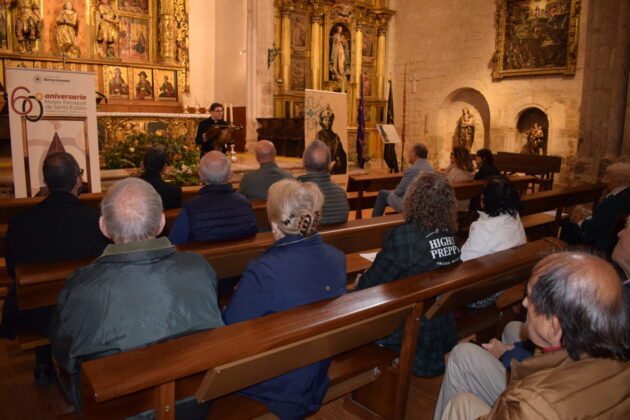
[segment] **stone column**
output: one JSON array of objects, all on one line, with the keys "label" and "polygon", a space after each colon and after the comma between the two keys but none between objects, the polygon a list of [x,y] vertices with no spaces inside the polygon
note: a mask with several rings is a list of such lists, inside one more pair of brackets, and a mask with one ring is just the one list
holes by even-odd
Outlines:
[{"label": "stone column", "polygon": [[177,46],[177,24],[175,14],[174,0],[160,0],[159,7],[159,59],[161,63],[176,64]]},{"label": "stone column", "polygon": [[283,82],[282,87],[283,90],[290,90],[290,78],[291,56],[291,38],[290,15],[290,10],[284,8],[281,12],[281,58],[282,78]]},{"label": "stone column", "polygon": [[358,88],[357,91],[360,96],[360,80],[362,72],[362,48],[363,44],[362,35],[363,37],[362,29],[359,23],[357,21],[355,36],[355,61],[356,59],[355,66],[355,76],[354,78]]},{"label": "stone column", "polygon": [[377,49],[376,77],[376,97],[382,98],[384,94],[384,89],[385,71],[386,35],[387,31],[386,28],[379,28],[377,34],[378,34]]},{"label": "stone column", "polygon": [[311,88],[317,90],[321,90],[322,68],[322,15],[319,13],[314,13],[311,17],[311,49],[310,56],[311,78]]}]

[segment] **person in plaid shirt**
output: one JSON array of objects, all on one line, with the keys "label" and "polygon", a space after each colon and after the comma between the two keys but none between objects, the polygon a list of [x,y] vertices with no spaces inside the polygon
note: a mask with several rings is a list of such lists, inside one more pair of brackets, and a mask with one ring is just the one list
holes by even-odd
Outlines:
[{"label": "person in plaid shirt", "polygon": [[[456,201],[453,189],[446,178],[434,172],[421,172],[412,182],[403,200],[403,214],[405,223],[390,230],[385,239],[382,251],[378,253],[372,266],[357,279],[356,286],[357,291],[451,265],[460,263],[460,251],[455,234],[456,230]],[[450,313],[427,320],[423,316],[412,373],[419,376],[432,376],[441,375],[444,371],[444,356],[457,342],[457,334],[454,315]],[[386,347],[399,350],[403,333],[402,326],[392,335],[376,342]]]}]

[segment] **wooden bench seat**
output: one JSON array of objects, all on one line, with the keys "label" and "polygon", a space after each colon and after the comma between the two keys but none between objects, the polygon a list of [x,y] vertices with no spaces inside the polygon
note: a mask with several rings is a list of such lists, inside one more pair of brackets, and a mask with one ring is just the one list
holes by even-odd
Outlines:
[{"label": "wooden bench seat", "polygon": [[[386,418],[400,419],[404,417],[419,321],[426,303],[441,295],[436,311],[444,311],[455,302],[455,296],[468,296],[469,300],[460,298],[459,303],[466,304],[478,293],[489,293],[497,288],[524,282],[538,258],[563,245],[555,239],[543,239],[519,247],[465,262],[456,266],[433,271],[339,297],[217,329],[83,363],[82,368],[83,407],[87,418],[118,418],[156,408],[157,418],[172,419],[175,400],[194,393],[200,401],[213,398],[220,413],[239,413],[242,400],[231,395],[237,390],[327,357],[334,357],[334,368],[345,366],[343,386],[331,388],[335,395],[351,391],[356,383],[361,387],[353,392],[353,401]],[[362,347],[396,328],[404,320],[404,336],[398,364],[377,368],[392,355],[373,354]],[[342,355],[349,351],[367,352],[360,357],[350,354]],[[358,377],[349,374],[361,371]],[[381,373],[374,377],[375,368]]]}]

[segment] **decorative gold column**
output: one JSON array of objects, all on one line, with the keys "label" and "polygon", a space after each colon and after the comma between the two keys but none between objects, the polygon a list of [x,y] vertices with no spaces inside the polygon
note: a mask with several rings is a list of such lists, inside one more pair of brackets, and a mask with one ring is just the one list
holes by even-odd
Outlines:
[{"label": "decorative gold column", "polygon": [[177,56],[177,24],[175,14],[174,0],[160,0],[159,7],[159,60],[164,63],[175,64]]},{"label": "decorative gold column", "polygon": [[386,36],[387,30],[384,28],[379,28],[377,33],[378,35],[377,50],[376,79],[377,83],[376,90],[377,97],[382,98],[384,94],[384,86],[385,62]]},{"label": "decorative gold column", "polygon": [[360,83],[362,71],[362,52],[363,42],[362,38],[363,34],[362,33],[362,29],[358,21],[356,26],[355,41],[355,51],[356,51],[355,55],[356,59],[355,64],[355,81],[357,85],[357,91],[360,96]]},{"label": "decorative gold column", "polygon": [[311,88],[317,90],[321,90],[322,70],[322,29],[321,25],[322,21],[322,15],[319,13],[314,13],[311,17],[311,50],[310,54],[311,74]]},{"label": "decorative gold column", "polygon": [[282,17],[281,24],[281,54],[282,78],[283,82],[282,86],[282,90],[289,90],[291,82],[290,78],[291,56],[291,39],[290,16],[290,9],[281,9],[281,16]]}]

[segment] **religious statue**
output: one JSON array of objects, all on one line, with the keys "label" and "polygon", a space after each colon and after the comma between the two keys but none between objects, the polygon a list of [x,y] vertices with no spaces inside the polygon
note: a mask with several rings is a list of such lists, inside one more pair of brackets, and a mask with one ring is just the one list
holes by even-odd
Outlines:
[{"label": "religious statue", "polygon": [[114,77],[110,80],[108,84],[109,88],[109,96],[127,96],[129,93],[129,87],[122,77],[120,68],[115,68],[114,73]]},{"label": "religious statue", "polygon": [[542,126],[537,123],[533,123],[535,124],[527,132],[527,142],[521,150],[521,153],[530,154],[534,154],[539,155],[544,154],[543,146],[544,140],[544,133],[542,129]]},{"label": "religious statue", "polygon": [[40,37],[40,25],[41,25],[37,0],[5,0],[5,2],[10,3],[15,2],[16,4],[15,23],[14,21],[16,37],[19,47],[19,52],[32,52],[35,44]]},{"label": "religious statue", "polygon": [[474,122],[474,118],[470,112],[468,108],[463,108],[461,116],[458,121],[457,132],[457,138],[460,146],[464,147],[468,150],[470,150],[474,141],[475,129]]},{"label": "religious statue", "polygon": [[347,156],[339,136],[332,130],[335,117],[335,115],[328,104],[319,114],[319,123],[322,129],[317,132],[316,139],[325,143],[328,147],[330,151],[332,167],[330,170],[330,174],[345,174],[347,171]]},{"label": "religious statue", "polygon": [[80,52],[77,43],[77,38],[78,20],[77,13],[70,1],[66,1],[62,10],[56,20],[57,25],[55,29],[55,38],[59,53],[64,56],[67,56],[75,58],[79,56]]},{"label": "religious statue", "polygon": [[335,30],[334,34],[330,38],[331,47],[330,48],[330,63],[331,75],[334,80],[341,80],[346,77],[346,66],[348,50],[348,41],[343,32],[343,26],[338,25]]},{"label": "religious statue", "polygon": [[151,83],[147,79],[147,74],[142,70],[138,75],[140,79],[136,85],[136,99],[144,99],[152,96],[152,88]]},{"label": "religious statue", "polygon": [[177,97],[173,84],[169,81],[168,76],[164,75],[164,80],[162,84],[159,88],[160,94],[159,92],[159,97],[171,98],[175,98]]},{"label": "religious statue", "polygon": [[97,52],[102,57],[115,57],[117,54],[117,46],[119,31],[119,22],[114,10],[109,3],[109,0],[99,0],[99,4],[96,11],[97,31],[96,42],[97,40]]}]

